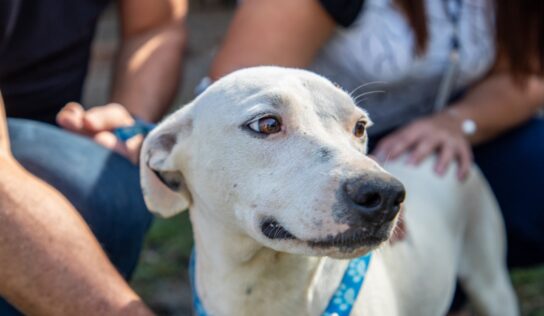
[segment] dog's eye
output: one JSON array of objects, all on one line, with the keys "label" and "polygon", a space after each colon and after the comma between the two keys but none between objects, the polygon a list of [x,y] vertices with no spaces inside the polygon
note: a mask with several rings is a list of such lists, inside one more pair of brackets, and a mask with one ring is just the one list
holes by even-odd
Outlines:
[{"label": "dog's eye", "polygon": [[353,132],[356,137],[359,138],[363,137],[365,135],[366,127],[366,122],[361,120],[356,123],[356,124]]},{"label": "dog's eye", "polygon": [[279,119],[275,117],[269,116],[265,117],[263,117],[253,121],[248,124],[248,127],[254,131],[258,133],[265,134],[273,134],[277,133],[281,131],[281,123]]}]

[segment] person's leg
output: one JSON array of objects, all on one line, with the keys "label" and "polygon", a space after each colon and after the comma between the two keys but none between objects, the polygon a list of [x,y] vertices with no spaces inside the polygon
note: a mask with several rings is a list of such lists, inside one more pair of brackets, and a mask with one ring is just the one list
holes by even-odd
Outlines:
[{"label": "person's leg", "polygon": [[529,122],[488,143],[475,148],[474,153],[476,162],[483,172],[491,186],[501,207],[506,226],[508,241],[508,266],[513,267],[518,267],[544,264],[544,206],[540,200],[543,194],[544,182],[544,119],[534,119]]},{"label": "person's leg", "polygon": [[13,155],[29,171],[49,183],[66,196],[81,214],[90,227],[112,261],[124,277],[128,279],[132,274],[138,259],[144,235],[151,223],[152,215],[147,211],[141,192],[139,178],[139,169],[124,158],[84,137],[76,135],[53,126],[26,120],[9,119],[8,125]]},{"label": "person's leg", "polygon": [[[138,168],[122,157],[83,137],[69,133],[53,126],[28,120],[8,119],[9,133],[13,155],[26,169],[50,184],[68,198],[88,224],[112,262],[126,279],[129,279],[137,263],[145,233],[151,224],[152,216],[146,209],[140,189]],[[9,305],[0,299],[0,315],[18,315]]]}]

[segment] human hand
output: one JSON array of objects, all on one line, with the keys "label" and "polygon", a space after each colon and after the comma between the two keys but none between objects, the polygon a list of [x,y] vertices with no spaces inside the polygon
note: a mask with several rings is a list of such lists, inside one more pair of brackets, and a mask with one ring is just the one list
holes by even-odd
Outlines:
[{"label": "human hand", "polygon": [[57,123],[62,127],[70,131],[92,138],[95,142],[120,154],[130,160],[132,163],[137,164],[139,159],[139,154],[144,137],[141,135],[137,135],[129,139],[125,142],[117,138],[113,132],[114,128],[130,126],[134,124],[134,119],[130,114],[122,105],[115,103],[111,103],[85,110],[81,104],[74,102],[70,102],[56,115]]},{"label": "human hand", "polygon": [[469,172],[473,158],[470,144],[461,130],[461,125],[457,118],[445,112],[425,118],[420,119],[402,128],[381,140],[373,153],[379,161],[393,160],[405,153],[409,153],[409,157],[407,163],[417,165],[430,155],[436,153],[438,156],[435,168],[436,174],[443,175],[452,161],[457,161],[458,165],[457,174],[459,180],[464,180]]}]

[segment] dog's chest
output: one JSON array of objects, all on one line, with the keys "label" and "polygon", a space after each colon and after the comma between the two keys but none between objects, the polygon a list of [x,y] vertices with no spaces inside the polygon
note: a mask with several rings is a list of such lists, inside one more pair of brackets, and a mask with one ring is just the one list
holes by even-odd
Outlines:
[{"label": "dog's chest", "polygon": [[324,264],[325,259],[282,255],[281,258],[268,258],[265,264],[234,269],[227,279],[222,282],[217,282],[215,287],[205,286],[205,292],[209,293],[208,297],[219,298],[215,302],[205,301],[204,304],[210,307],[211,315],[260,315],[264,316],[271,315],[321,315],[342,276],[343,266]]}]

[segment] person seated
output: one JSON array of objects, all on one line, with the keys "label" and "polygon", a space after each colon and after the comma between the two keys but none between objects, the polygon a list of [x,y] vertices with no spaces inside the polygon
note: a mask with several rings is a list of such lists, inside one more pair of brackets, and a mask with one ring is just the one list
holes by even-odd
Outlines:
[{"label": "person seated", "polygon": [[272,65],[309,68],[337,83],[351,93],[358,105],[366,109],[375,124],[369,129],[370,153],[383,162],[402,158],[415,168],[425,159],[436,158],[435,170],[438,177],[456,164],[459,182],[466,177],[474,162],[481,169],[493,189],[505,220],[508,239],[508,263],[510,267],[522,267],[544,263],[544,210],[539,198],[544,182],[544,142],[544,120],[536,115],[544,101],[544,5],[528,0],[511,3],[506,1],[428,0],[344,0],[340,1],[328,0],[250,0],[242,2],[210,69],[211,81],[237,69],[259,65]]},{"label": "person seated", "polygon": [[111,130],[133,124],[136,117],[148,121],[157,121],[167,110],[178,86],[183,51],[186,39],[185,21],[187,10],[187,0],[121,0],[117,1],[120,20],[121,43],[118,49],[110,103],[87,110],[79,103],[89,63],[91,44],[99,15],[110,1],[104,0],[45,0],[33,1],[8,0],[0,2],[0,89],[6,105],[0,104],[0,227],[0,281],[0,315],[38,314],[53,315],[148,315],[152,313],[126,283],[136,267],[144,236],[152,219],[145,206],[140,189],[137,159],[142,136],[133,137],[125,143],[119,140]]}]

